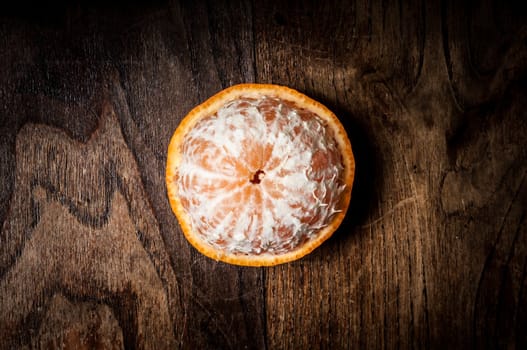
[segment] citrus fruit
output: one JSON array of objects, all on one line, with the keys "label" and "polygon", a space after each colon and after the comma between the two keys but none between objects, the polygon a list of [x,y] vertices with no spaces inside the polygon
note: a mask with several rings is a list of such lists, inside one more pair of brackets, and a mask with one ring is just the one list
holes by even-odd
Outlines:
[{"label": "citrus fruit", "polygon": [[330,236],[342,222],[349,204],[355,165],[351,146],[344,127],[333,113],[321,104],[295,90],[282,86],[267,84],[239,84],[223,90],[190,111],[177,128],[170,141],[167,157],[166,182],[169,201],[186,238],[198,251],[211,258],[233,264],[249,266],[269,266],[296,260],[311,252]]}]

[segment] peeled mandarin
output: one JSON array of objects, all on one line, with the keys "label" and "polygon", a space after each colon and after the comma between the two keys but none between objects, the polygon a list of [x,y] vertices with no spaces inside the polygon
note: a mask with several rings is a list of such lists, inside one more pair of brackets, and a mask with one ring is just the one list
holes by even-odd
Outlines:
[{"label": "peeled mandarin", "polygon": [[351,145],[344,128],[336,116],[323,105],[292,89],[282,86],[266,84],[239,84],[223,90],[195,108],[184,118],[171,138],[167,158],[166,181],[169,201],[187,240],[199,251],[210,258],[237,265],[252,266],[271,266],[296,260],[310,253],[332,235],[342,222],[349,205],[355,166]]}]

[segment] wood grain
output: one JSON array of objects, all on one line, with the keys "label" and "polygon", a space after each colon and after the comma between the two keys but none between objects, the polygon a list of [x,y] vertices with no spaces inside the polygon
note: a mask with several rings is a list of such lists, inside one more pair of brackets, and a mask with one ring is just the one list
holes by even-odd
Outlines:
[{"label": "wood grain", "polygon": [[[132,341],[140,347],[175,347],[174,329],[168,303],[169,294],[173,299],[178,287],[153,214],[146,202],[146,196],[140,182],[138,170],[131,154],[125,143],[113,110],[103,110],[97,129],[85,145],[75,142],[62,132],[46,126],[27,124],[17,133],[15,183],[9,213],[4,223],[2,233],[7,238],[2,246],[2,260],[11,265],[0,284],[0,308],[4,340],[8,345],[12,338],[23,340],[28,329],[24,324],[31,317],[38,318],[46,309],[47,300],[57,292],[76,299],[114,300],[115,314],[125,327],[126,341]],[[172,317],[180,312],[174,309]]]},{"label": "wood grain", "polygon": [[[242,1],[157,2],[116,5],[80,1],[64,5],[24,7],[18,4],[0,14],[0,324],[0,348],[152,348],[213,349],[490,348],[526,348],[527,342],[527,233],[525,226],[527,202],[527,102],[527,14],[521,2],[387,1],[266,2]],[[271,268],[244,268],[219,263],[201,256],[186,242],[168,204],[164,184],[165,153],[171,134],[188,110],[220,89],[242,81],[285,84],[318,99],[336,112],[349,133],[358,165],[351,207],[344,224],[328,242],[303,260]]]}]

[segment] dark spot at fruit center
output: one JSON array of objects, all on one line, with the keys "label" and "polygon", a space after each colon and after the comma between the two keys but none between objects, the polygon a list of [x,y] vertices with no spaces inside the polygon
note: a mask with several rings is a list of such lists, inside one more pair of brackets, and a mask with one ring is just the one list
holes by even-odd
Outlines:
[{"label": "dark spot at fruit center", "polygon": [[251,183],[254,184],[259,184],[263,178],[263,177],[265,174],[265,172],[261,170],[259,170],[255,172],[253,176],[250,180]]}]

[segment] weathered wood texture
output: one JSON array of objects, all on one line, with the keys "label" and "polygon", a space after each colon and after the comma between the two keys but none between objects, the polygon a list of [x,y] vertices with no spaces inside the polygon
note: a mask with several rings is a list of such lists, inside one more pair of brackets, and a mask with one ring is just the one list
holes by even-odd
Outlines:
[{"label": "weathered wood texture", "polygon": [[[5,10],[0,19],[0,348],[117,348],[254,349],[449,348],[527,348],[527,181],[527,16],[521,3],[490,1],[463,4],[455,1],[421,1],[235,2],[196,2],[110,5],[86,2]],[[165,152],[172,132],[189,109],[225,86],[242,82],[273,82],[296,88],[328,105],[344,122],[356,153],[357,175],[351,207],[344,226],[316,252],[297,262],[271,268],[244,268],[218,263],[200,255],[185,241],[167,202],[164,181]]]}]

